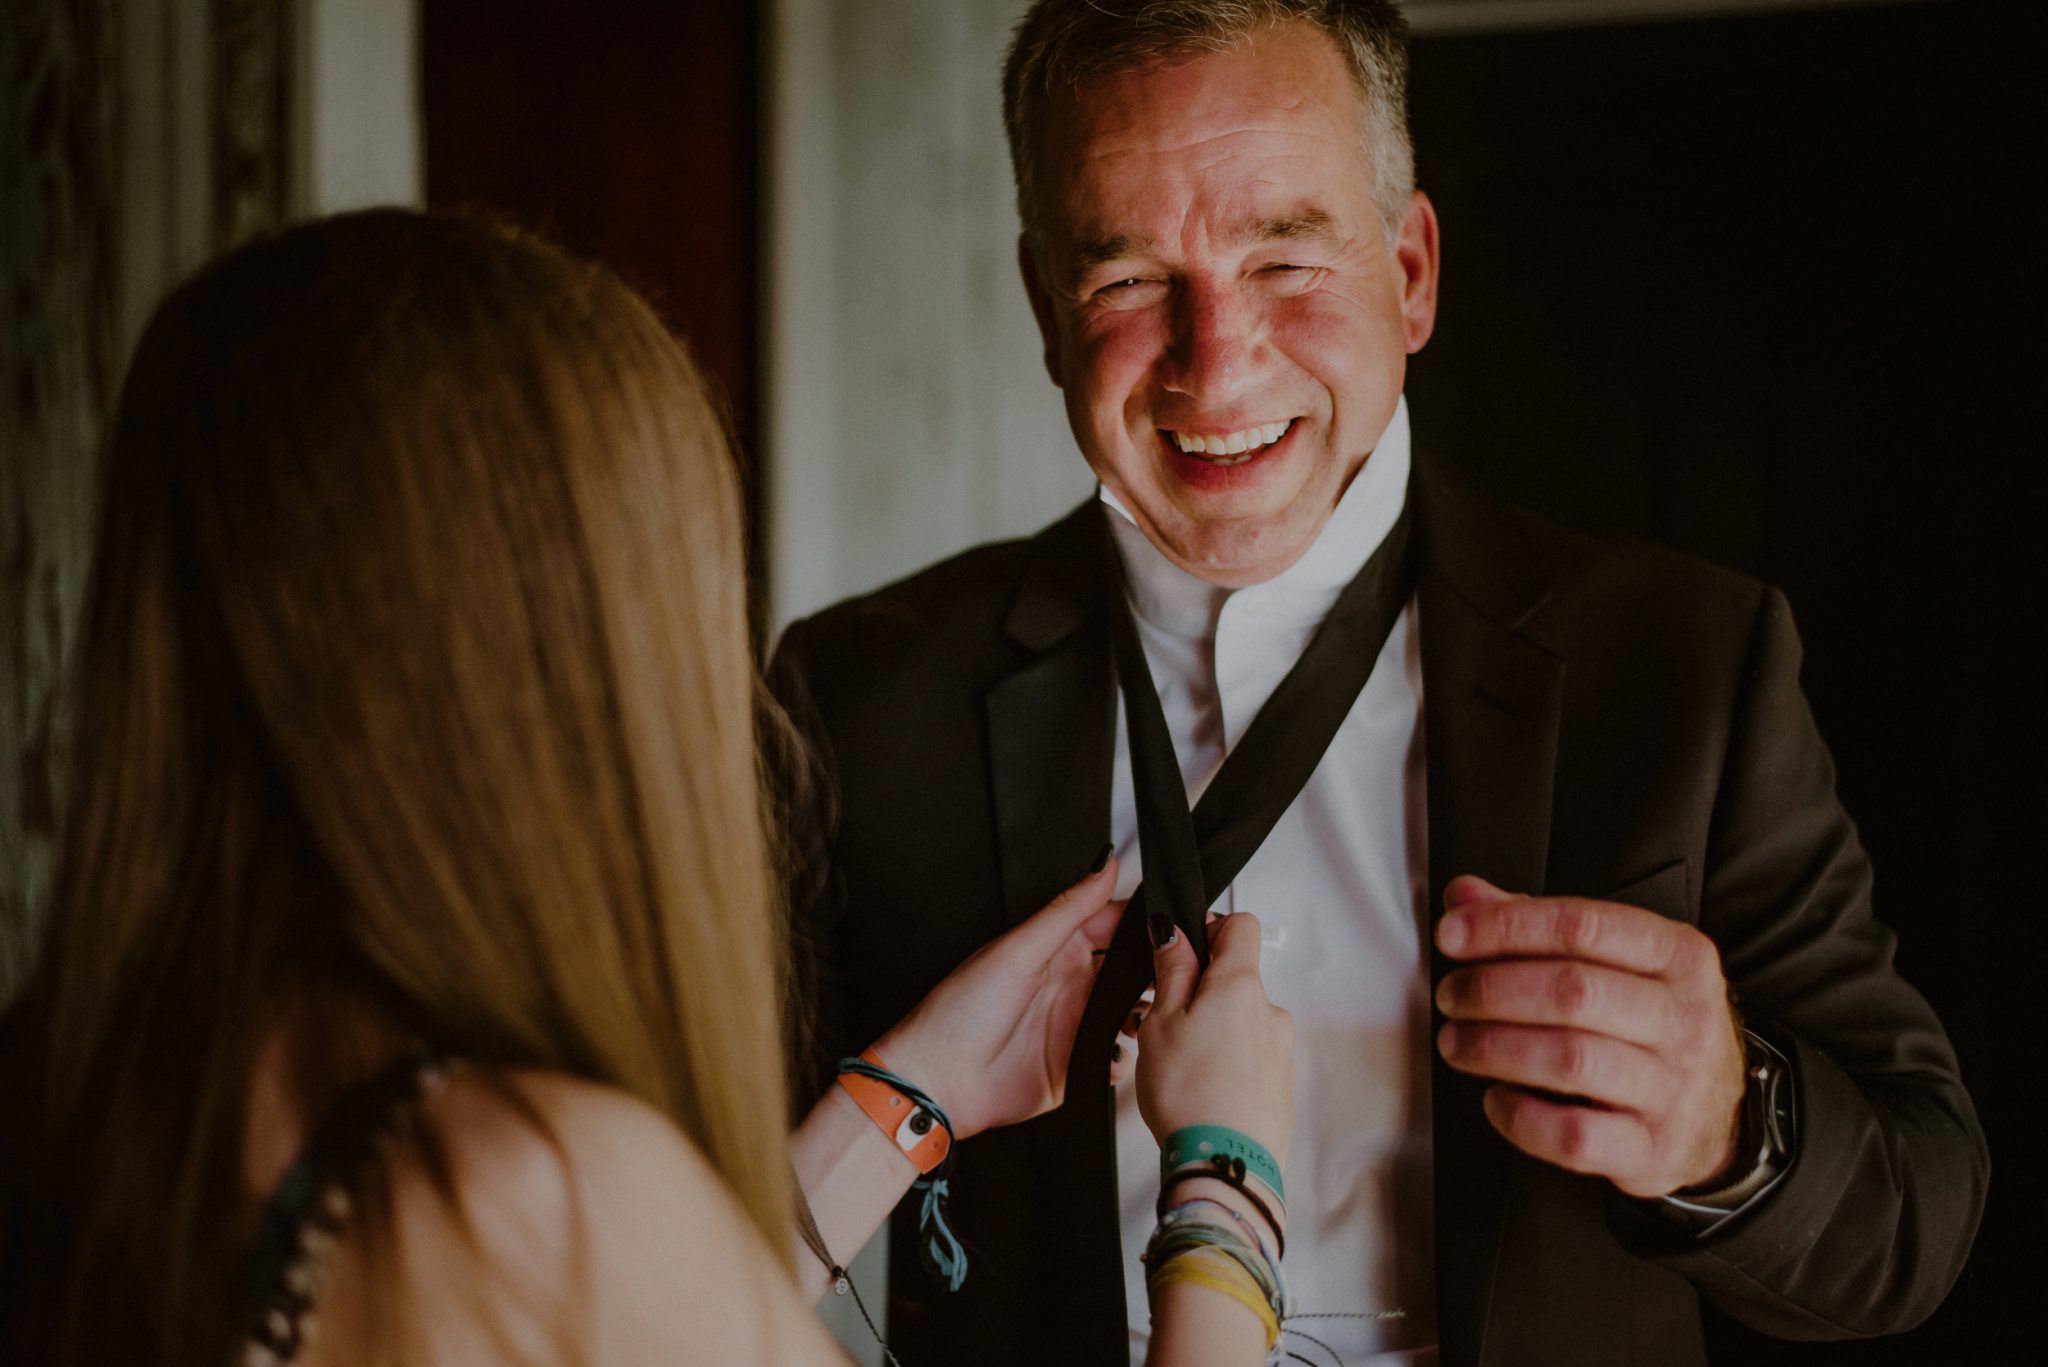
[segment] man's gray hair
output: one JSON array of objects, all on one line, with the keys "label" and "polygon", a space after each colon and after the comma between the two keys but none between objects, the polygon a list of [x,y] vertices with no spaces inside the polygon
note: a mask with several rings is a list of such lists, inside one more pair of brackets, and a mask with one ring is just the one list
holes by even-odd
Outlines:
[{"label": "man's gray hair", "polygon": [[1004,115],[1020,216],[1027,235],[1039,235],[1039,154],[1047,104],[1087,80],[1233,47],[1276,23],[1308,22],[1329,33],[1350,67],[1364,109],[1364,150],[1373,167],[1375,200],[1383,218],[1390,247],[1397,238],[1414,186],[1413,152],[1406,118],[1407,22],[1392,0],[1036,0],[1016,27],[1003,72]]}]

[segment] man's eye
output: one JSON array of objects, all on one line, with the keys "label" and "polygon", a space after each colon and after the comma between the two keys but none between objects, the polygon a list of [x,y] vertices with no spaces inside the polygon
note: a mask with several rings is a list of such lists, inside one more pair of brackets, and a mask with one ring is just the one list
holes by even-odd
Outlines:
[{"label": "man's eye", "polygon": [[1259,275],[1271,288],[1288,294],[1304,292],[1314,287],[1324,274],[1321,267],[1292,263],[1275,263],[1261,268]]},{"label": "man's eye", "polygon": [[1094,301],[1111,308],[1128,308],[1141,305],[1161,294],[1167,288],[1162,280],[1145,277],[1125,277],[1107,283],[1092,291]]}]

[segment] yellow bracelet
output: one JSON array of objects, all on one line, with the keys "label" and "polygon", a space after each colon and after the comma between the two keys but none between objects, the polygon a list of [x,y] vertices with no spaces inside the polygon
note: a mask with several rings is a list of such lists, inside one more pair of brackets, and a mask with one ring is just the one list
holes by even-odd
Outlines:
[{"label": "yellow bracelet", "polygon": [[1215,1290],[1246,1306],[1258,1317],[1266,1332],[1266,1349],[1271,1350],[1279,1335],[1278,1317],[1251,1274],[1228,1255],[1209,1248],[1195,1248],[1174,1256],[1163,1265],[1150,1270],[1147,1280],[1148,1299],[1156,1297],[1162,1287],[1176,1283],[1187,1283]]}]

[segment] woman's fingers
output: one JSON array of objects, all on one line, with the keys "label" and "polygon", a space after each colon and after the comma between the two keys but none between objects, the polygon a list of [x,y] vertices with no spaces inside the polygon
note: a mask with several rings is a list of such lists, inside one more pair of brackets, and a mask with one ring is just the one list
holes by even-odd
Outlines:
[{"label": "woman's fingers", "polygon": [[1211,923],[1212,958],[1206,970],[1200,969],[1184,935],[1155,951],[1156,998],[1139,1027],[1138,1103],[1146,1123],[1159,1139],[1188,1124],[1222,1124],[1254,1136],[1278,1156],[1284,1154],[1292,1126],[1292,1018],[1267,997],[1260,975],[1261,928],[1256,918],[1242,913]]},{"label": "woman's fingers", "polygon": [[[1117,920],[1117,914],[1105,914],[1116,885],[1117,860],[1107,855],[1102,865],[1054,897],[1045,906],[993,943],[1012,950],[1027,961],[1045,962],[1052,959],[1078,929],[1084,931],[1092,946],[1105,946]],[[1104,923],[1109,931],[1097,934]],[[1091,918],[1105,917],[1100,923]]]},{"label": "woman's fingers", "polygon": [[1165,943],[1155,945],[1155,981],[1154,1012],[1184,1011],[1193,997],[1200,970],[1195,953],[1187,938],[1176,930]]},{"label": "woman's fingers", "polygon": [[1257,917],[1247,911],[1218,918],[1209,924],[1209,934],[1211,954],[1210,973],[1222,972],[1231,975],[1248,973],[1255,977],[1259,976],[1261,944],[1261,927]]}]

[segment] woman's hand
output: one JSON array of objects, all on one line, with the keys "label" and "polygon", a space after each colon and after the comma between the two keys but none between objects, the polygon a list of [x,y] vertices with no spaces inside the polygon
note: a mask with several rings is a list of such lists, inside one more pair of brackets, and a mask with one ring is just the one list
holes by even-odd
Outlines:
[{"label": "woman's hand", "polygon": [[889,1068],[928,1093],[952,1121],[956,1138],[1031,1118],[1052,1109],[1061,1100],[1070,1050],[1099,961],[1094,954],[1108,945],[1124,906],[1109,900],[1116,884],[1116,860],[1108,859],[1105,866],[1067,890],[1047,906],[965,960],[874,1047]]},{"label": "woman's hand", "polygon": [[1227,1126],[1256,1140],[1284,1165],[1293,1125],[1292,1017],[1268,999],[1260,975],[1260,925],[1251,914],[1239,913],[1210,922],[1211,963],[1204,973],[1184,935],[1155,950],[1155,998],[1138,1030],[1137,1093],[1141,1116],[1161,1144],[1178,1129],[1203,1124]]}]

